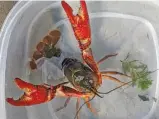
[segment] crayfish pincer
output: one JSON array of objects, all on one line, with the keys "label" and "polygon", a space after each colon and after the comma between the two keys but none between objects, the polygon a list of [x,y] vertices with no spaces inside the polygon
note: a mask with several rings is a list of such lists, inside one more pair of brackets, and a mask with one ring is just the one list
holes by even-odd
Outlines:
[{"label": "crayfish pincer", "polygon": [[54,86],[46,84],[35,85],[24,81],[19,78],[15,78],[15,83],[20,89],[24,91],[24,93],[19,99],[15,100],[12,98],[7,98],[6,101],[10,104],[16,106],[30,106],[47,102],[51,100],[56,96],[65,97],[71,97],[69,96],[79,97],[83,96],[84,97],[88,95],[86,94],[84,94],[76,90],[66,86],[63,86],[69,82],[64,82],[60,84]]}]

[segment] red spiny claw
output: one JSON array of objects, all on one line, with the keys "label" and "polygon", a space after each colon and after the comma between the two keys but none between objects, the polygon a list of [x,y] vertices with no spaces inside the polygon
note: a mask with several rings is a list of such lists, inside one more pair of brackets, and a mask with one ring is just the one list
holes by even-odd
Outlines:
[{"label": "red spiny claw", "polygon": [[55,97],[54,89],[53,86],[47,87],[46,87],[43,85],[34,85],[30,83],[28,83],[18,78],[16,78],[15,81],[16,85],[21,89],[25,92],[24,93],[19,99],[15,100],[12,98],[7,98],[6,101],[10,104],[16,106],[28,106],[44,103],[49,101]]},{"label": "red spiny claw", "polygon": [[12,98],[7,98],[6,101],[10,104],[14,106],[29,106],[33,105],[40,104],[47,102],[51,100],[56,96],[72,97],[87,97],[90,95],[87,93],[80,92],[72,88],[65,86],[63,86],[69,82],[66,82],[59,84],[55,86],[47,85],[48,84],[34,85],[32,84],[24,81],[18,78],[16,78],[15,81],[16,85],[21,89],[25,92],[24,93],[20,98],[16,100]]},{"label": "red spiny claw", "polygon": [[[77,15],[75,16],[73,15],[73,11],[71,7],[64,1],[62,1],[62,5],[69,19],[73,29],[75,35],[77,40],[78,40],[79,46],[82,52],[82,56],[84,60],[84,62],[86,62],[92,70],[98,74],[99,74],[99,70],[97,66],[97,64],[94,59],[91,48],[90,49],[91,41],[91,32],[89,20],[89,17],[87,9],[86,2],[84,0],[80,0],[80,7]],[[101,75],[98,75],[99,79],[99,83],[101,83]]]},{"label": "red spiny claw", "polygon": [[89,18],[87,10],[86,4],[84,0],[81,0],[80,3],[81,6],[80,7],[77,15],[74,16],[73,13],[73,11],[71,7],[64,1],[62,1],[62,5],[69,19],[71,24],[74,31],[75,36],[79,43],[79,46],[82,51],[86,49],[90,46],[91,42],[91,32],[90,27]]}]

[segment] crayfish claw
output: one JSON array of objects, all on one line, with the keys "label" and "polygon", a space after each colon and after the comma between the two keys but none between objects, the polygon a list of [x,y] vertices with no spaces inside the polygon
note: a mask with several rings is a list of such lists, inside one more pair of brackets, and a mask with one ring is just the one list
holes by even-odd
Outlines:
[{"label": "crayfish claw", "polygon": [[24,93],[19,99],[15,100],[12,98],[7,98],[6,101],[12,105],[17,106],[29,106],[43,103],[47,102],[51,100],[55,97],[55,91],[53,86],[44,86],[43,84],[41,85],[34,85],[30,83],[24,81],[19,78],[15,78],[15,82],[18,87],[24,91]]},{"label": "crayfish claw", "polygon": [[32,98],[28,96],[24,93],[23,96],[22,96],[17,100],[12,99],[14,98],[7,98],[6,101],[10,104],[14,106],[30,106],[34,103],[32,103],[33,99]]},{"label": "crayfish claw", "polygon": [[63,0],[61,2],[62,6],[66,12],[66,13],[70,20],[71,24],[75,24],[75,16],[73,15],[73,11],[69,4],[67,3]]},{"label": "crayfish claw", "polygon": [[84,0],[80,0],[80,6],[79,13],[78,14],[84,19],[82,20],[87,20],[88,18],[88,13],[86,3]]},{"label": "crayfish claw", "polygon": [[7,98],[6,101],[11,104],[15,106],[18,106],[18,103],[15,102],[17,101],[12,98]]},{"label": "crayfish claw", "polygon": [[25,92],[26,94],[29,93],[37,91],[36,87],[34,87],[36,86],[32,84],[24,81],[19,78],[15,78],[15,80],[14,80],[17,86]]}]

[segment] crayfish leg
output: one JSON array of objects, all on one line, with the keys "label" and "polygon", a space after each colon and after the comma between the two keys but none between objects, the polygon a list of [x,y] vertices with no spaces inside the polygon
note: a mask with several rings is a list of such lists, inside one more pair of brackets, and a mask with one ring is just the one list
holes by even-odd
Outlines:
[{"label": "crayfish leg", "polygon": [[[76,111],[77,113],[79,108],[80,102],[80,98],[77,98],[76,107]],[[79,112],[77,115],[77,119],[79,119]]]},{"label": "crayfish leg", "polygon": [[102,75],[102,77],[107,79],[110,80],[117,82],[121,84],[123,84],[125,83],[116,78],[111,76],[106,75]]},{"label": "crayfish leg", "polygon": [[101,74],[104,75],[113,75],[111,74],[115,75],[119,75],[123,76],[128,77],[130,78],[131,77],[123,73],[115,71],[102,71]]},{"label": "crayfish leg", "polygon": [[107,55],[100,59],[97,63],[98,65],[104,61],[109,58],[117,55],[117,53],[113,54]]},{"label": "crayfish leg", "polygon": [[71,97],[68,97],[65,102],[64,104],[65,105],[61,107],[57,109],[56,108],[56,112],[57,112],[67,107],[67,106],[70,101]]},{"label": "crayfish leg", "polygon": [[98,114],[96,110],[94,109],[90,103],[89,101],[88,103],[89,99],[90,98],[84,98],[84,100],[86,103],[87,107],[93,114],[97,115]]}]

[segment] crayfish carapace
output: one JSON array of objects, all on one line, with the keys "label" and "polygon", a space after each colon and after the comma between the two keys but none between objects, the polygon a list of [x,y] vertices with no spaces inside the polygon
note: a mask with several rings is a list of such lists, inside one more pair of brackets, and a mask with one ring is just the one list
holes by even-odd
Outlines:
[{"label": "crayfish carapace", "polygon": [[[129,82],[125,83],[109,75],[120,75],[128,77],[130,77],[122,73],[114,71],[103,71],[101,72],[98,67],[98,65],[102,63],[105,60],[113,56],[116,56],[117,54],[113,54],[105,56],[97,62],[95,61],[91,48],[91,31],[87,9],[85,1],[81,0],[80,3],[81,7],[79,9],[78,14],[74,16],[72,8],[64,1],[61,2],[64,9],[65,10],[73,29],[75,35],[80,47],[82,56],[83,62],[80,61],[74,58],[65,58],[62,63],[62,69],[64,73],[68,80],[68,82],[66,82],[53,86],[47,84],[35,85],[23,81],[18,78],[15,79],[16,85],[20,88],[25,92],[23,96],[17,100],[15,100],[12,98],[7,98],[7,102],[13,105],[18,106],[26,106],[44,103],[49,101],[55,97],[55,96],[60,97],[69,97],[66,101],[64,106],[58,109],[57,110],[61,109],[67,105],[71,97],[76,97],[77,99],[76,108],[77,112],[78,112],[80,100],[78,99],[82,99],[86,102],[85,103],[90,110],[91,112],[96,113],[95,109],[92,107],[89,101],[95,97],[96,96],[103,97],[99,94],[107,94],[114,90],[119,88],[129,83]],[[47,57],[47,53],[51,50],[44,50],[49,46],[54,46],[57,42],[59,38],[60,34],[60,33],[56,31],[59,35],[55,34],[53,35],[49,34],[49,39],[54,38],[51,36],[58,36],[56,40],[52,43],[51,41],[53,40],[46,40],[47,42],[44,40],[38,44],[37,51],[34,52],[33,59],[34,60],[41,58],[42,56]],[[98,90],[102,84],[102,79],[106,79],[114,81],[121,84],[120,86],[106,93],[99,92]],[[71,83],[73,87],[72,89],[64,84]],[[55,55],[57,53],[53,52],[49,57],[49,58]],[[32,69],[36,69],[36,67],[32,67],[32,65],[30,65]],[[34,61],[33,62],[35,65]]]}]

